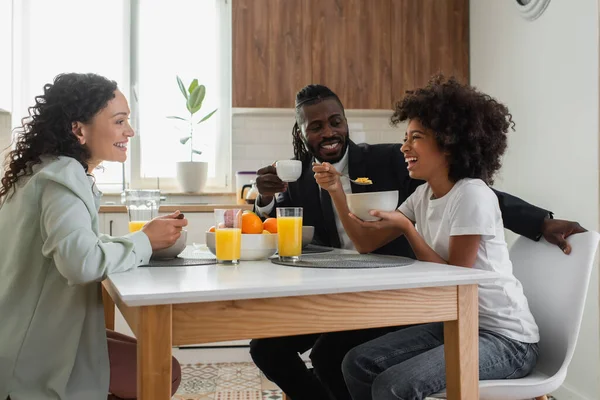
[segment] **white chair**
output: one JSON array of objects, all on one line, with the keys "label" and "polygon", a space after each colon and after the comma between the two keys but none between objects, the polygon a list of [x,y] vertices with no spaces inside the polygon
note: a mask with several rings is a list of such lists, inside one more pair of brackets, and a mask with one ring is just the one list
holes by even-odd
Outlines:
[{"label": "white chair", "polygon": [[529,376],[520,379],[480,381],[480,400],[506,400],[545,399],[546,395],[558,389],[564,381],[575,349],[580,328],[591,273],[600,236],[597,232],[592,231],[574,235],[567,239],[572,248],[571,254],[567,256],[556,246],[550,244],[542,238],[538,243],[521,236],[510,249],[510,257],[514,267],[514,274],[521,282],[530,307],[540,331],[540,355],[535,369]]}]

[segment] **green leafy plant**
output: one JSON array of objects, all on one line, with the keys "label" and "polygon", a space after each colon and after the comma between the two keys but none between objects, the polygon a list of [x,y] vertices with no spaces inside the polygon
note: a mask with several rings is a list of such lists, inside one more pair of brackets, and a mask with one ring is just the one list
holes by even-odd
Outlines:
[{"label": "green leafy plant", "polygon": [[207,114],[197,122],[194,124],[194,115],[200,111],[206,94],[206,89],[204,85],[199,85],[198,79],[194,79],[186,90],[184,83],[178,75],[177,78],[177,84],[186,101],[186,107],[189,113],[189,118],[185,118],[177,116],[168,116],[167,118],[186,122],[189,126],[189,134],[186,136],[180,139],[180,143],[184,145],[190,140],[190,161],[193,161],[193,154],[202,154],[202,152],[194,148],[194,125],[204,122],[210,118],[216,113],[217,109],[214,110]]}]

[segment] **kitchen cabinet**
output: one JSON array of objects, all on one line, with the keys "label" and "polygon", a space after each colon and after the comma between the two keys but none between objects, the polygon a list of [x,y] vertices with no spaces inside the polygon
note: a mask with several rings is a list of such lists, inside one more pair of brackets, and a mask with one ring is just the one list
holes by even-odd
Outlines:
[{"label": "kitchen cabinet", "polygon": [[104,213],[99,215],[104,216],[104,230],[100,232],[113,236],[121,236],[125,235],[129,233],[128,214],[124,213]]},{"label": "kitchen cabinet", "polygon": [[[185,229],[188,231],[187,242],[188,246],[194,243],[205,243],[205,233],[214,223],[214,214],[211,212],[201,212],[191,213],[189,212],[184,214],[188,220],[188,225]],[[122,236],[128,234],[128,215],[125,213],[100,213],[100,232],[114,236]],[[168,213],[161,213],[158,215],[165,215]]]},{"label": "kitchen cabinet", "polygon": [[391,40],[393,44],[392,55],[392,92],[397,100],[408,90],[425,85],[433,74],[440,72],[448,76],[454,76],[463,83],[469,83],[469,0],[391,0],[391,15],[394,22],[391,26]]},{"label": "kitchen cabinet", "polygon": [[185,229],[188,231],[187,240],[187,244],[191,245],[192,243],[203,244],[206,242],[205,238],[205,234],[211,226],[215,225],[214,213],[207,213],[185,213],[185,215],[188,220],[188,225]]},{"label": "kitchen cabinet", "polygon": [[233,0],[232,5],[232,50],[232,107],[254,107],[293,108],[296,91],[311,81],[311,45],[309,28],[306,17],[308,10],[309,0]]},{"label": "kitchen cabinet", "polygon": [[292,108],[296,92],[308,83],[319,83],[327,85],[339,95],[347,109],[387,109],[409,89],[424,85],[430,76],[438,72],[456,76],[460,81],[469,82],[469,2],[465,0],[232,0],[233,107],[280,108]]},{"label": "kitchen cabinet", "polygon": [[390,24],[391,0],[351,0],[333,1],[313,0],[309,19],[312,33],[312,82],[324,84],[337,93],[345,107],[349,109],[389,109],[391,105],[392,74],[391,70],[392,48]]}]

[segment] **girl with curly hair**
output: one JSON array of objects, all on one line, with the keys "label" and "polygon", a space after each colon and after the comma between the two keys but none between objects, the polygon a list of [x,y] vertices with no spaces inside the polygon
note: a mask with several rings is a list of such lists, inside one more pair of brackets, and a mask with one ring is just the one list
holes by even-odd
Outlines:
[{"label": "girl with curly hair", "polygon": [[[43,94],[37,97],[17,136],[14,150],[8,153],[0,190],[0,252],[2,259],[0,266],[0,316],[0,399],[90,399],[105,400],[110,391],[112,398],[136,398],[136,340],[105,330],[100,282],[109,274],[129,270],[148,262],[152,251],[170,246],[177,240],[188,220],[178,218],[179,212],[152,220],[141,231],[122,237],[109,237],[98,232],[98,213],[100,194],[94,183],[93,171],[103,161],[125,162],[127,155],[127,143],[134,133],[128,121],[129,109],[126,99],[114,82],[98,75],[69,73],[57,76],[52,84],[45,85]],[[179,364],[173,358],[174,392],[180,380]]]},{"label": "girl with curly hair", "polygon": [[[514,276],[504,235],[504,227],[497,197],[488,186],[501,165],[501,157],[506,148],[507,132],[514,124],[507,108],[489,96],[454,80],[436,76],[423,88],[408,93],[396,106],[391,123],[408,122],[404,143],[401,148],[411,178],[426,181],[394,212],[371,211],[373,215],[382,218],[377,222],[364,222],[354,217],[365,229],[398,229],[405,235],[419,260],[499,272],[501,277],[493,283],[479,285],[479,371],[481,380],[523,377],[530,373],[537,362],[539,334],[521,285]],[[404,328],[355,347],[344,358],[342,369],[349,390],[354,400],[421,399],[445,389],[444,339],[443,322]],[[319,169],[318,174],[330,174]]]}]

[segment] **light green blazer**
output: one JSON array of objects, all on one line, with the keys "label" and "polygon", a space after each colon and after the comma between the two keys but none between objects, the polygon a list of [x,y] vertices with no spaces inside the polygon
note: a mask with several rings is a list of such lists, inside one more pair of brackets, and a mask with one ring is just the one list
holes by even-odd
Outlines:
[{"label": "light green blazer", "polygon": [[109,274],[126,271],[147,262],[151,255],[151,245],[146,235],[141,231],[124,237],[112,237],[98,234],[98,212],[100,193],[77,161],[68,157],[44,158],[42,164],[34,166],[34,175],[19,182],[17,189],[0,207],[0,399],[23,400],[61,399],[68,400],[106,400],[109,383],[109,367],[100,282]]}]

